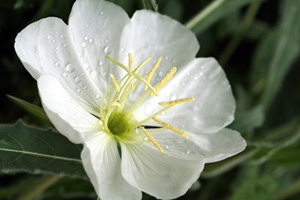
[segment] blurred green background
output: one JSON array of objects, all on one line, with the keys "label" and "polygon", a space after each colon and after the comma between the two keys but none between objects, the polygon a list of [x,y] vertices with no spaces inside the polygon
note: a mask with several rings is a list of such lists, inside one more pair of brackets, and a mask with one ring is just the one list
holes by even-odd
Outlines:
[{"label": "blurred green background", "polygon": [[[201,200],[220,199],[232,200],[247,199],[251,200],[278,199],[300,199],[300,77],[300,61],[299,57],[300,35],[300,0],[159,0],[155,1],[151,0],[111,0],[121,6],[131,16],[135,10],[146,8],[154,10],[158,8],[158,12],[168,15],[186,25],[196,34],[201,47],[197,57],[215,57],[222,65],[232,86],[237,103],[236,119],[230,128],[238,130],[247,141],[248,147],[243,153],[221,162],[207,165],[199,180],[188,193],[178,199],[197,199]],[[30,23],[49,16],[61,17],[66,23],[74,0],[0,0],[0,104],[0,124],[14,123],[20,118],[28,124],[42,127],[50,126],[42,120],[31,114],[8,99],[7,94],[23,99],[35,105],[40,105],[36,82],[25,69],[20,62],[14,50],[14,39],[19,32]],[[35,199],[97,199],[93,189],[87,180],[64,177],[59,179],[44,192],[38,195]],[[26,194],[42,182],[48,176],[21,173],[9,174],[2,172],[0,176],[0,199],[16,199],[20,196],[25,199]],[[143,199],[154,199],[145,194]]]}]

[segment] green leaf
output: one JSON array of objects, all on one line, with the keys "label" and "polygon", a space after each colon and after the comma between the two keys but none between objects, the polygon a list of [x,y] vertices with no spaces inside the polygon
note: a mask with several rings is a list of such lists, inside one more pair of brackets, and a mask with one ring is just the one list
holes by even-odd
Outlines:
[{"label": "green leaf", "polygon": [[230,200],[238,200],[242,199],[246,200],[261,199],[267,200],[265,199],[272,199],[269,197],[272,197],[274,193],[278,190],[278,181],[276,176],[274,176],[272,168],[262,175],[260,172],[259,166],[244,166],[242,170],[238,173],[237,178],[233,184],[233,190],[232,195],[227,199]]},{"label": "green leaf", "polygon": [[233,168],[252,157],[253,156],[257,153],[259,149],[258,148],[248,147],[244,150],[244,151],[232,157],[228,158],[225,160],[219,162],[206,164],[204,170],[201,175],[203,177],[212,177],[217,176]]},{"label": "green leaf", "polygon": [[43,109],[26,101],[19,98],[8,95],[7,95],[8,97],[20,106],[22,107],[33,114],[43,119],[48,121],[49,123],[50,121],[45,112]]},{"label": "green leaf", "polygon": [[299,46],[297,42],[299,37],[300,27],[300,0],[284,0],[282,19],[278,30],[277,37],[274,37],[273,41],[275,45],[274,51],[266,49],[272,49],[273,45],[272,46],[264,47],[265,51],[265,60],[269,61],[265,66],[259,65],[262,67],[268,67],[268,72],[265,79],[265,86],[262,95],[261,103],[262,103],[267,111],[275,98],[282,85],[284,79],[287,73],[291,67],[294,61],[299,55]]},{"label": "green leaf", "polygon": [[252,1],[250,0],[216,0],[213,2],[200,12],[188,22],[187,22],[186,26],[194,32],[198,34],[199,33],[203,32],[205,30],[220,19],[227,15],[228,14],[233,12],[250,3]]},{"label": "green leaf", "polygon": [[248,111],[237,112],[236,115],[236,119],[230,126],[230,128],[237,130],[240,132],[244,132],[247,131],[252,130],[255,128],[259,127],[263,124],[264,120],[264,115],[263,108],[262,106],[258,106]]},{"label": "green leaf", "polygon": [[0,173],[11,173],[24,172],[36,174],[56,174],[74,177],[86,178],[87,177],[84,171],[80,157],[80,154],[82,147],[81,145],[76,145],[72,143],[62,135],[51,129],[44,130],[26,125],[21,121],[19,121],[15,124],[11,125],[0,125]]}]

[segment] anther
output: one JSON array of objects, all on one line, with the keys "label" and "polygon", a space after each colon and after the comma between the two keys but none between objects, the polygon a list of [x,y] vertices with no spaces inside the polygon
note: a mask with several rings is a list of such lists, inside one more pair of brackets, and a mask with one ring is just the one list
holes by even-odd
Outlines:
[{"label": "anther", "polygon": [[[168,79],[169,81],[177,70],[176,66],[175,68],[174,66],[167,74],[158,84],[154,86],[154,89],[157,91],[164,85],[168,82]],[[153,92],[151,92],[150,95],[153,95]]]},{"label": "anther", "polygon": [[178,104],[187,102],[195,100],[195,98],[191,97],[187,97],[189,98],[177,99],[173,101],[159,102],[158,104],[162,106],[172,106]]},{"label": "anther", "polygon": [[162,121],[154,117],[152,119],[163,126],[181,135],[186,138],[188,138],[188,135],[183,131],[172,125]]},{"label": "anther", "polygon": [[110,74],[111,80],[112,78],[113,83],[116,88],[118,92],[120,92],[120,88],[113,74]]},{"label": "anther", "polygon": [[160,146],[150,134],[144,127],[140,126],[139,128],[143,131],[148,138],[154,145],[159,151],[163,152],[163,150]]},{"label": "anther", "polygon": [[[132,73],[133,69],[133,63],[132,54],[130,53],[128,54],[129,62],[129,69]],[[133,81],[131,81],[130,86],[131,86],[131,90],[134,90]]]},{"label": "anther", "polygon": [[[148,83],[150,83],[150,81],[156,69],[161,61],[161,58],[158,58],[158,59],[150,71],[148,75],[146,80],[147,80]],[[146,86],[145,84],[144,90],[146,91],[148,88],[147,84]]]},{"label": "anther", "polygon": [[113,106],[121,108],[121,106],[118,102],[114,101],[116,102],[112,102],[111,106]]}]

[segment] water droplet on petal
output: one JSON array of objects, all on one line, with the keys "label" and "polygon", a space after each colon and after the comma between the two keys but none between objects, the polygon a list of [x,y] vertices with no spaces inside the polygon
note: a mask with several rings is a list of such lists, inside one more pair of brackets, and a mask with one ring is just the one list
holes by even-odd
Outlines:
[{"label": "water droplet on petal", "polygon": [[105,47],[104,48],[104,52],[105,54],[110,53],[110,50],[108,46],[107,46]]},{"label": "water droplet on petal", "polygon": [[100,15],[103,15],[105,13],[102,11],[101,10]]},{"label": "water droplet on petal", "polygon": [[99,65],[102,66],[103,64],[102,60],[101,62],[100,60]]},{"label": "water droplet on petal", "polygon": [[74,80],[76,83],[80,82],[80,78],[77,76],[76,75]]},{"label": "water droplet on petal", "polygon": [[82,92],[81,91],[79,88],[75,91],[78,93]]},{"label": "water droplet on petal", "polygon": [[63,39],[64,39],[64,37],[61,33],[60,35],[60,38]]},{"label": "water droplet on petal", "polygon": [[65,77],[69,76],[64,72],[63,75]]},{"label": "water droplet on petal", "polygon": [[57,62],[55,62],[55,66],[58,67],[60,64]]},{"label": "water droplet on petal", "polygon": [[187,150],[186,153],[189,154],[192,152],[189,150]]},{"label": "water droplet on petal", "polygon": [[84,49],[86,47],[86,43],[84,42],[83,41],[81,45]]},{"label": "water droplet on petal", "polygon": [[87,42],[88,38],[87,35],[86,37],[85,35],[84,40],[86,40]]},{"label": "water droplet on petal", "polygon": [[74,70],[74,66],[73,68],[72,64],[67,64],[66,67],[66,71],[69,72],[73,72]]},{"label": "water droplet on petal", "polygon": [[160,78],[161,77],[163,76],[163,72],[161,70],[159,73]]},{"label": "water droplet on petal", "polygon": [[93,43],[93,39],[91,39],[93,38],[89,39],[89,42],[90,44]]},{"label": "water droplet on petal", "polygon": [[48,34],[47,39],[50,40],[51,38],[50,34],[49,36]]},{"label": "water droplet on petal", "polygon": [[171,97],[171,101],[172,99],[173,101],[177,99],[177,96],[176,95],[172,95]]},{"label": "water droplet on petal", "polygon": [[96,97],[98,100],[100,97],[100,95],[97,94]]}]

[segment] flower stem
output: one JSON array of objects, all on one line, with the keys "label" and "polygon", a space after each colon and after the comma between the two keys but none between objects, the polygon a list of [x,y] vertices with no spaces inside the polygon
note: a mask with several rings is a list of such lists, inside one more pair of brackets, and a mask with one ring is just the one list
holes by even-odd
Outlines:
[{"label": "flower stem", "polygon": [[214,10],[220,6],[226,1],[224,0],[215,0],[203,10],[199,12],[199,13],[186,23],[186,27],[190,29],[192,29],[198,25],[196,24],[198,24],[203,20]]},{"label": "flower stem", "polygon": [[20,195],[20,197],[16,200],[30,200],[32,199],[43,192],[45,190],[57,181],[60,177],[56,175],[45,175],[47,176],[43,176],[39,181],[32,185],[32,188],[29,190]]},{"label": "flower stem", "polygon": [[240,25],[236,31],[233,37],[223,52],[225,52],[221,55],[220,59],[220,63],[224,66],[225,66],[234,52],[238,46],[240,42],[247,32],[250,26],[251,25],[256,14],[259,9],[261,1],[262,0],[253,0],[246,12],[245,16],[242,20],[241,24]]}]

